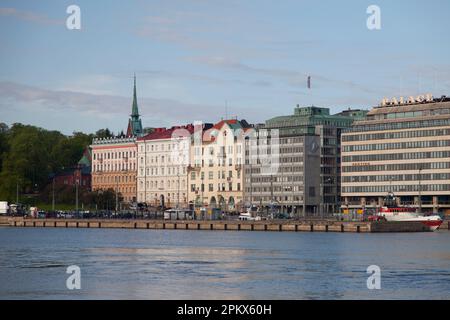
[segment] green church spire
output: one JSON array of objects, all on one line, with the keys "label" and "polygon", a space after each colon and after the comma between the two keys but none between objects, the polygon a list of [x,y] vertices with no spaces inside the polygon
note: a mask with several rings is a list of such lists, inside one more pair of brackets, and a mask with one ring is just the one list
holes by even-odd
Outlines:
[{"label": "green church spire", "polygon": [[127,130],[127,136],[141,136],[143,132],[142,125],[138,109],[137,99],[136,80],[136,76],[134,73],[133,99],[132,106],[132,111]]},{"label": "green church spire", "polygon": [[136,84],[136,76],[134,73],[134,84],[133,95],[132,112],[131,117],[139,117],[138,106],[137,101]]}]

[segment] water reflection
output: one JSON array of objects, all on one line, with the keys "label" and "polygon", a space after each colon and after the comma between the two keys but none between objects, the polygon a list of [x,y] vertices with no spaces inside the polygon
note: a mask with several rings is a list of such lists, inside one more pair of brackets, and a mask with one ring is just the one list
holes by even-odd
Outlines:
[{"label": "water reflection", "polygon": [[[387,299],[400,298],[405,299],[450,298],[450,250],[449,245],[450,233],[384,234],[296,233],[191,231],[89,229],[1,228],[0,233],[0,299],[31,299],[42,298],[55,299],[262,299]],[[80,265],[82,272],[82,291],[70,291],[65,288],[66,267],[73,264]],[[366,267],[372,264],[380,265],[382,272],[382,291],[369,291],[366,287]]]}]

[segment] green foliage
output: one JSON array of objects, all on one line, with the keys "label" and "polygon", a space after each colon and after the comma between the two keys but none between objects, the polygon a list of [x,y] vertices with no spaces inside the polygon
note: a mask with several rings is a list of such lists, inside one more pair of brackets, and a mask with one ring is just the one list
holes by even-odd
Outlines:
[{"label": "green foliage", "polygon": [[[93,135],[89,135],[79,132],[74,132],[72,136],[66,136],[57,131],[50,131],[37,127],[15,123],[9,129],[5,124],[0,124],[0,200],[15,201],[16,195],[16,189],[18,184],[20,194],[25,193],[29,194],[41,192],[49,182],[49,175],[52,173],[59,173],[66,167],[74,166],[81,157],[84,150],[91,142]],[[106,129],[105,132],[110,130]]]},{"label": "green foliage", "polygon": [[114,137],[114,134],[107,128],[105,129],[101,129],[97,131],[96,132],[94,136],[96,138],[105,138]]},{"label": "green foliage", "polygon": [[143,129],[143,133],[146,134],[150,134],[150,133],[154,132],[155,128],[151,127],[146,127]]}]

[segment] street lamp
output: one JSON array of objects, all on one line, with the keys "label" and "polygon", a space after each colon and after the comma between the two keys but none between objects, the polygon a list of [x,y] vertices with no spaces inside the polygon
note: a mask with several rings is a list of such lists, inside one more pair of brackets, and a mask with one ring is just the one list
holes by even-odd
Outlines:
[{"label": "street lamp", "polygon": [[79,181],[77,177],[75,180],[76,196],[76,212],[78,215],[78,187]]},{"label": "street lamp", "polygon": [[52,210],[54,213],[55,209],[55,175],[53,175],[52,184]]},{"label": "street lamp", "polygon": [[419,191],[418,189],[419,193],[419,212],[421,215],[422,211],[422,207],[421,192],[421,176],[422,166],[420,166],[419,169]]},{"label": "street lamp", "polygon": [[119,184],[118,180],[119,182],[118,176],[115,177],[116,186],[116,190],[115,195],[116,202],[115,209],[117,215],[118,212],[118,208],[119,204],[118,203],[118,192]]}]

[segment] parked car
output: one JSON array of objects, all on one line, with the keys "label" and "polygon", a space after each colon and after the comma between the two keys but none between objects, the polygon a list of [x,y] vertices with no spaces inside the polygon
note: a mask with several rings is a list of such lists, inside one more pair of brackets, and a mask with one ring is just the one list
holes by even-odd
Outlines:
[{"label": "parked car", "polygon": [[290,215],[288,213],[280,212],[282,213],[278,213],[274,215],[274,219],[290,219]]},{"label": "parked car", "polygon": [[42,219],[46,218],[46,212],[42,210],[40,210],[37,212],[37,216],[35,217]]}]

